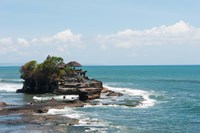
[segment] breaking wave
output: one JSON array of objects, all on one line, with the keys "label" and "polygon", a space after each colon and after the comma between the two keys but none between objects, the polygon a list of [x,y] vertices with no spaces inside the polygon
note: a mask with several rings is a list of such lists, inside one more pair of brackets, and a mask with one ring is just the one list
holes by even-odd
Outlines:
[{"label": "breaking wave", "polygon": [[90,132],[95,130],[97,132],[101,132],[103,130],[107,130],[109,129],[104,126],[107,125],[105,122],[96,118],[92,118],[87,116],[85,112],[79,111],[78,111],[74,108],[68,107],[63,108],[65,109],[49,109],[49,112],[48,110],[47,114],[56,115],[60,115],[65,116],[69,118],[79,119],[77,120],[79,120],[79,124],[74,126],[85,127],[85,132]]},{"label": "breaking wave", "polygon": [[0,82],[0,91],[3,91],[14,92],[18,89],[21,89],[23,85],[22,83],[8,83],[2,82],[4,83]]},{"label": "breaking wave", "polygon": [[0,79],[0,83],[20,83],[18,84],[23,83],[24,80],[20,79]]},{"label": "breaking wave", "polygon": [[156,101],[155,99],[150,98],[153,94],[154,96],[153,92],[146,91],[142,90],[127,88],[121,88],[105,86],[107,88],[115,92],[121,93],[124,95],[122,96],[117,97],[115,96],[111,97],[107,97],[106,94],[102,94],[100,99],[95,99],[93,103],[95,104],[93,105],[87,105],[84,107],[94,107],[92,106],[101,107],[130,107],[143,108],[147,108],[155,105]]},{"label": "breaking wave", "polygon": [[[53,99],[57,101],[73,101],[78,99],[78,95],[61,95],[57,96],[51,96],[41,97],[35,96],[32,98],[36,101],[49,101]],[[64,96],[64,100],[63,98]]]},{"label": "breaking wave", "polygon": [[107,87],[111,90],[122,93],[123,94],[126,96],[130,97],[132,96],[134,97],[143,99],[142,101],[141,99],[141,104],[140,104],[136,107],[141,108],[145,108],[150,107],[155,105],[156,100],[150,98],[151,95],[154,95],[153,92],[146,91],[142,90],[127,88],[121,88],[111,87],[105,86]]}]

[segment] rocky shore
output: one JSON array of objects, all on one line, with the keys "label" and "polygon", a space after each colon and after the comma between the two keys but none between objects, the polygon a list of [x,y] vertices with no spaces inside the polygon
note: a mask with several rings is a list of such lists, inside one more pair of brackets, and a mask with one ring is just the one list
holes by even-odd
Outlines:
[{"label": "rocky shore", "polygon": [[20,105],[22,106],[16,105],[11,105],[1,102],[0,103],[0,116],[13,115],[18,115],[18,114],[22,116],[21,119],[13,120],[8,120],[0,121],[0,123],[13,124],[22,124],[26,123],[31,124],[42,124],[40,125],[48,124],[53,125],[51,124],[57,125],[61,124],[68,125],[74,125],[79,123],[79,120],[77,119],[66,117],[61,116],[57,115],[50,115],[46,112],[50,111],[48,110],[53,108],[58,109],[62,109],[66,107],[82,107],[86,104],[80,101],[64,102],[48,101],[50,102],[40,103],[33,102],[26,105]]},{"label": "rocky shore", "polygon": [[[103,105],[116,104],[135,107],[141,104],[142,100],[137,98],[132,101],[125,100],[121,100],[117,101],[118,97],[123,96],[123,94],[119,92],[112,91],[105,87],[103,87],[103,83],[95,79],[91,79],[86,75],[87,71],[85,71],[79,68],[75,68],[81,66],[79,63],[75,62],[64,63],[62,58],[48,56],[46,60],[42,63],[38,65],[35,61],[31,61],[22,66],[20,71],[21,73],[21,78],[24,79],[23,85],[22,89],[19,89],[15,92],[20,93],[24,93],[37,95],[50,94],[50,96],[46,95],[43,97],[34,96],[32,101],[30,101],[25,105],[10,105],[4,102],[0,102],[0,116],[19,115],[21,116],[20,119],[13,120],[1,120],[0,123],[13,124],[32,124],[49,126],[47,129],[54,125],[66,125],[64,126],[79,125],[79,120],[75,118],[70,118],[65,116],[57,115],[51,115],[48,113],[49,109],[63,109],[67,107],[83,107],[87,105]],[[112,98],[110,102],[103,102],[101,103],[95,100],[100,99],[103,94],[104,98],[102,99],[108,99],[111,97],[116,97],[114,101]]]},{"label": "rocky shore", "polygon": [[86,75],[87,71],[77,68],[82,66],[81,64],[75,61],[72,61],[66,64],[64,63],[62,58],[60,57],[48,56],[44,62],[38,65],[36,61],[32,61],[28,62],[22,66],[20,70],[21,74],[21,78],[24,79],[23,85],[22,89],[19,89],[15,92],[19,93],[40,94],[50,93],[60,95],[79,95],[79,100],[82,101],[91,100],[95,99],[100,98],[100,95],[103,88],[103,84],[102,82],[95,79],[91,79]]},{"label": "rocky shore", "polygon": [[[81,101],[78,99],[70,100],[72,101],[66,100],[68,101],[60,100],[56,100],[56,95],[54,100],[42,100],[44,101],[39,100],[35,100],[31,101],[25,105],[10,105],[6,103],[2,102],[0,102],[0,116],[19,115],[22,117],[19,119],[11,120],[7,119],[7,120],[0,121],[0,123],[4,124],[8,124],[17,125],[24,124],[45,125],[50,125],[49,129],[52,125],[63,125],[67,126],[78,125],[79,123],[79,119],[73,118],[68,117],[59,115],[54,115],[48,114],[48,111],[51,109],[63,109],[67,107],[71,108],[74,107],[83,107],[86,105],[93,105],[97,104],[89,100],[87,101]],[[108,91],[107,87],[102,90],[107,90],[106,93],[107,95],[112,94],[112,96],[114,96],[114,92],[112,91]],[[115,96],[118,96],[119,94],[120,93],[115,93]]]}]

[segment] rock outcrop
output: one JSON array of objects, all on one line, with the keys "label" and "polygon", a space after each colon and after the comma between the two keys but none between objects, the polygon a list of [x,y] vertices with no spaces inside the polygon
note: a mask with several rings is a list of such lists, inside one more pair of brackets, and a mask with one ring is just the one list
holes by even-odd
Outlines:
[{"label": "rock outcrop", "polygon": [[118,92],[110,91],[109,92],[106,96],[123,96],[123,94]]},{"label": "rock outcrop", "polygon": [[38,102],[34,103],[21,106],[16,106],[18,105],[14,106],[15,105],[10,106],[7,108],[5,107],[0,110],[0,116],[3,115],[16,114],[33,115],[35,113],[46,113],[50,108],[63,109],[65,107],[82,107],[86,104],[85,103],[80,101],[64,102],[48,101],[50,102],[40,102],[42,103]]},{"label": "rock outcrop", "polygon": [[103,88],[102,82],[94,79],[89,79],[86,75],[86,71],[85,71],[81,69],[77,69],[74,67],[80,67],[81,65],[77,62],[71,62],[66,64],[64,63],[62,58],[58,57],[54,57],[48,56],[46,60],[42,63],[38,65],[36,61],[31,61],[22,66],[20,71],[21,73],[21,78],[25,80],[24,81],[22,89],[19,89],[15,92],[20,93],[24,93],[39,94],[50,93],[66,95],[79,95],[80,100],[90,100],[95,99],[100,97],[101,92]]},{"label": "rock outcrop", "polygon": [[[0,122],[2,124],[12,125],[15,124],[26,124],[43,125],[47,125],[51,126],[60,125],[60,124],[65,126],[79,124],[79,120],[75,118],[70,118],[65,116],[57,115],[51,115],[46,113],[52,108],[57,109],[62,109],[65,107],[82,107],[86,104],[80,101],[68,102],[62,102],[50,101],[52,102],[34,103],[27,105],[8,105],[5,103],[8,107],[2,107],[0,110],[0,116],[7,116],[12,115],[19,114],[23,117],[20,117],[16,119],[1,119]],[[0,103],[4,103],[2,102],[0,102]]]},{"label": "rock outcrop", "polygon": [[90,100],[100,98],[101,89],[97,88],[81,88],[79,91],[79,99],[82,101]]},{"label": "rock outcrop", "polygon": [[0,107],[3,107],[8,105],[4,102],[0,102]]}]

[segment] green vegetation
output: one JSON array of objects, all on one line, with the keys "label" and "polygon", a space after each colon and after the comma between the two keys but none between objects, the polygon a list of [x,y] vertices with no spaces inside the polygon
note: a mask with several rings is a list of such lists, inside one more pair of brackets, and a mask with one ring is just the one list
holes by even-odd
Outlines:
[{"label": "green vegetation", "polygon": [[58,83],[60,80],[61,82],[63,77],[66,77],[66,75],[69,75],[71,71],[74,71],[69,67],[67,67],[63,61],[63,58],[59,57],[52,56],[48,56],[46,60],[40,64],[39,64],[35,61],[30,61],[23,65],[20,70],[21,76],[21,78],[25,80],[24,85],[25,83],[26,88],[23,89],[29,90],[29,87],[31,92],[34,87],[36,93],[39,92],[43,93],[51,91],[54,91],[57,87],[58,89]]}]

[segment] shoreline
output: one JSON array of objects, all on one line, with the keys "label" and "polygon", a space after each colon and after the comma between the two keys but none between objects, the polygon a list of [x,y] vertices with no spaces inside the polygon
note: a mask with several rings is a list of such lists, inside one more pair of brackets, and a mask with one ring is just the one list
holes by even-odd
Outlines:
[{"label": "shoreline", "polygon": [[[64,125],[68,125],[72,126],[74,125],[78,125],[80,120],[75,118],[71,118],[69,117],[56,114],[48,114],[48,111],[51,109],[63,109],[67,107],[71,108],[76,107],[83,107],[86,105],[95,105],[95,103],[93,103],[93,100],[83,101],[76,99],[72,101],[58,101],[55,99],[56,100],[41,101],[37,101],[33,99],[31,102],[25,105],[10,105],[6,103],[2,102],[0,102],[0,116],[19,115],[23,118],[15,120],[6,120],[0,121],[0,123],[7,124],[37,124],[41,125],[48,124],[52,125],[53,124],[60,125],[58,124]],[[106,94],[107,92],[108,97],[111,96],[116,96],[116,98],[119,96],[123,95],[117,92],[111,91],[110,91],[106,88],[105,87],[102,93]]]},{"label": "shoreline", "polygon": [[[141,97],[138,97],[138,95],[132,96],[131,95],[132,99],[128,100],[126,98],[127,95],[125,89],[116,91],[111,88],[103,87],[100,99],[81,101],[77,99],[73,99],[73,101],[63,101],[68,100],[67,94],[64,100],[63,99],[63,95],[57,95],[51,96],[45,95],[45,97],[36,97],[39,98],[45,98],[44,102],[39,100],[34,99],[30,100],[28,104],[20,105],[11,105],[1,102],[0,107],[1,108],[0,113],[0,117],[5,118],[0,121],[1,125],[9,126],[11,125],[15,127],[24,126],[24,128],[19,128],[26,131],[30,130],[35,131],[44,131],[50,132],[61,132],[63,133],[67,131],[80,131],[85,132],[86,130],[90,131],[90,128],[107,128],[100,125],[93,125],[96,121],[87,121],[82,123],[83,118],[75,117],[69,115],[66,111],[66,115],[61,113],[62,114],[56,113],[51,113],[50,109],[61,110],[66,108],[73,109],[88,107],[93,106],[105,106],[109,107],[111,106],[115,107],[119,106],[130,107],[138,107],[146,100]],[[51,100],[45,100],[53,97],[54,97],[54,100],[50,99]],[[56,97],[62,98],[62,99],[56,99]],[[56,128],[52,128],[53,125]],[[65,131],[59,131],[62,129]],[[15,118],[17,119],[12,119]]]},{"label": "shoreline", "polygon": [[[54,131],[55,130],[56,132],[65,127],[65,128],[69,128],[69,126],[78,125],[80,120],[75,118],[71,118],[66,116],[52,114],[48,114],[49,109],[53,109],[51,108],[58,109],[63,109],[66,107],[72,108],[73,107],[83,107],[86,103],[80,102],[82,101],[68,102],[62,102],[50,101],[52,102],[40,103],[34,103],[31,105],[7,105],[6,103],[0,102],[3,103],[0,107],[0,116],[2,117],[6,117],[8,118],[0,121],[1,124],[18,126],[22,125],[26,125],[30,126],[28,130],[34,130],[38,129],[34,127],[45,127],[44,130],[50,130],[50,129]],[[9,119],[10,116],[19,116],[19,118],[15,119]],[[51,127],[55,125],[55,129]],[[39,130],[43,132],[43,128]]]}]

